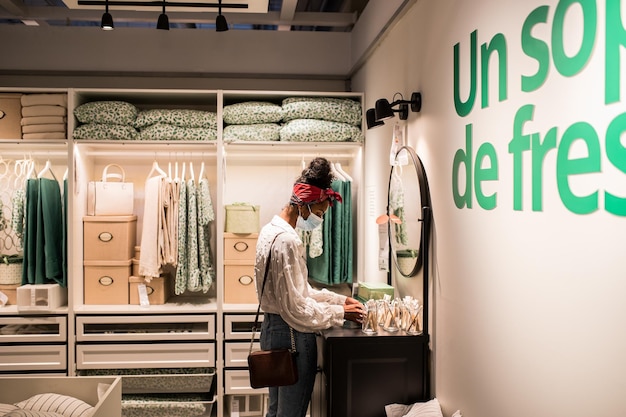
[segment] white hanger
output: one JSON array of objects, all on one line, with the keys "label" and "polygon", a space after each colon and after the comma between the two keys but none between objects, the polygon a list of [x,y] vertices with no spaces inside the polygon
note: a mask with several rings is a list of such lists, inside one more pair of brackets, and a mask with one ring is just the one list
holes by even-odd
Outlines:
[{"label": "white hanger", "polygon": [[147,177],[148,179],[151,178],[156,172],[158,175],[159,176],[165,177],[167,176],[166,172],[162,170],[159,166],[157,161],[155,159],[154,161],[151,170]]},{"label": "white hanger", "polygon": [[352,177],[343,170],[340,163],[338,162],[336,163],[335,164],[335,168],[345,179],[347,181],[353,182],[353,181]]},{"label": "white hanger", "polygon": [[201,162],[201,167],[200,172],[198,176],[198,182],[202,179],[204,175],[205,165],[204,161]]},{"label": "white hanger", "polygon": [[54,180],[57,180],[56,176],[55,176],[53,170],[52,172],[50,160],[47,160],[45,164],[43,169],[38,173],[37,178],[41,179],[42,178],[44,177],[46,173],[50,173]]},{"label": "white hanger", "polygon": [[193,168],[193,164],[191,161],[189,164],[190,175],[190,179],[195,181],[195,176]]},{"label": "white hanger", "polygon": [[182,167],[182,171],[181,178],[182,182],[186,182],[186,176],[185,178],[186,172],[186,164],[184,161]]},{"label": "white hanger", "polygon": [[64,182],[66,179],[67,181],[69,169],[66,167],[63,177]]},{"label": "white hanger", "polygon": [[178,182],[180,181],[179,172],[179,168],[178,161],[176,161],[175,164],[175,175],[174,179],[177,183]]},{"label": "white hanger", "polygon": [[331,162],[330,164],[331,168],[331,171],[335,177],[339,180],[344,181],[346,181],[346,179],[337,168],[336,169],[335,163]]}]

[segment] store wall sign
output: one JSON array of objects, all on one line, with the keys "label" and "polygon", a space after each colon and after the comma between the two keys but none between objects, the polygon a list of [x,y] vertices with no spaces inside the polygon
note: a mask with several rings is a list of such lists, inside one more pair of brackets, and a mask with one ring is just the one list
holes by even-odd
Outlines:
[{"label": "store wall sign", "polygon": [[[530,103],[520,106],[513,118],[507,158],[511,158],[513,171],[512,206],[513,210],[524,210],[522,198],[525,181],[530,181],[531,201],[530,208],[534,211],[543,211],[543,190],[544,176],[555,175],[559,197],[564,207],[572,213],[586,214],[601,210],[619,216],[626,216],[626,112],[615,116],[605,129],[596,129],[592,121],[580,120],[565,126],[555,126],[545,131],[532,131],[531,126],[537,105]],[[604,79],[598,79],[598,88],[603,88],[604,108],[622,101],[620,86],[626,70],[622,70],[620,56],[626,56],[626,29],[622,17],[622,0],[561,0],[555,7],[541,6],[533,10],[526,18],[521,28],[521,47],[524,57],[535,61],[536,73],[522,74],[518,80],[512,80],[511,85],[517,85],[522,93],[531,93],[544,89],[550,67],[555,69],[559,77],[573,77],[581,72],[598,53],[599,40],[604,40]],[[469,38],[469,64],[461,68],[461,43],[454,44],[454,104],[457,115],[463,118],[474,112],[480,92],[480,109],[489,108],[489,59],[497,59],[498,102],[508,100],[508,54],[506,37],[500,32],[478,48],[478,29]],[[452,193],[456,207],[472,209],[474,201],[483,209],[492,211],[497,205],[497,192],[486,193],[484,189],[487,183],[499,180],[499,157],[493,144],[485,141],[474,150],[473,124],[465,124],[465,146],[456,151],[452,165]],[[622,187],[598,183],[593,192],[582,193],[573,190],[570,183],[576,176],[591,175],[601,172],[609,166],[625,179]],[[565,39],[569,34],[565,29],[568,11],[578,7],[578,16],[582,16],[582,35],[577,34],[574,40]],[[463,99],[460,84],[461,70],[469,70],[469,93]],[[536,36],[532,29],[551,24],[549,40]],[[555,167],[545,165],[546,154],[556,152]],[[523,175],[522,165],[524,157],[531,160],[531,172]],[[585,156],[571,157],[573,146],[585,148]],[[567,40],[576,42],[577,49],[574,53],[566,50]],[[604,21],[600,23],[598,9],[605,6]],[[481,89],[477,91],[479,74]]]}]

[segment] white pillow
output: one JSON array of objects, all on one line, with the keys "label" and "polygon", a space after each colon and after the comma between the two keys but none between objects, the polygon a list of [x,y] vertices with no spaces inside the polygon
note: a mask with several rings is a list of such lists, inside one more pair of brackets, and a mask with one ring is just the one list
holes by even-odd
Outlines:
[{"label": "white pillow", "polygon": [[15,410],[19,408],[13,404],[6,404],[0,403],[0,416],[3,416],[8,413],[14,410]]},{"label": "white pillow", "polygon": [[94,407],[87,403],[79,399],[69,396],[52,393],[44,393],[35,395],[14,405],[26,410],[41,411],[45,411],[58,413],[66,417],[90,417],[93,412]]},{"label": "white pillow", "polygon": [[427,402],[420,402],[410,405],[396,404],[392,404],[385,406],[386,417],[443,417],[440,405],[437,399],[435,398]]},{"label": "white pillow", "polygon": [[20,409],[16,409],[16,410],[9,412],[2,417],[63,417],[63,415],[55,412],[43,411],[28,410]]}]

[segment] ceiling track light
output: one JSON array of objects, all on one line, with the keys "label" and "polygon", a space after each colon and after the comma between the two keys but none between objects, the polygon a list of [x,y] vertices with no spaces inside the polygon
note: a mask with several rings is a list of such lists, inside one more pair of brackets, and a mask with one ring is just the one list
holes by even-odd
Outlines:
[{"label": "ceiling track light", "polygon": [[114,29],[114,25],[112,16],[109,12],[109,5],[108,0],[106,0],[105,3],[105,12],[102,16],[101,23],[101,28],[104,30],[112,30]]},{"label": "ceiling track light", "polygon": [[229,29],[228,24],[225,17],[222,14],[222,0],[219,0],[218,5],[218,15],[216,18],[216,30],[217,32],[221,32],[228,31]]},{"label": "ceiling track light", "polygon": [[[394,113],[398,113],[400,120],[408,120],[409,109],[413,112],[419,112],[421,109],[422,101],[421,92],[412,92],[410,100],[404,100],[402,94],[398,93],[394,94],[392,103],[389,103],[387,99],[382,98],[377,100],[375,104],[375,107],[367,110],[366,115],[367,128],[370,129],[383,125],[385,120],[394,117]],[[400,96],[400,100],[395,100],[396,96]]]},{"label": "ceiling track light", "polygon": [[170,29],[168,16],[167,15],[165,11],[166,6],[166,2],[167,1],[163,0],[162,5],[162,14],[159,15],[157,23],[157,29],[162,30],[168,30]]}]

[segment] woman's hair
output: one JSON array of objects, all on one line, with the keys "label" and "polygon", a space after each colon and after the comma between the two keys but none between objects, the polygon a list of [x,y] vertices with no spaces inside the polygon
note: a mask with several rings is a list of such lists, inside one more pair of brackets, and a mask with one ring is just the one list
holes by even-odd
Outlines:
[{"label": "woman's hair", "polygon": [[303,170],[298,178],[297,177],[296,183],[303,183],[313,185],[322,189],[329,189],[334,178],[331,172],[331,166],[328,160],[322,157],[317,157],[310,162],[308,167]]}]

